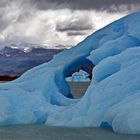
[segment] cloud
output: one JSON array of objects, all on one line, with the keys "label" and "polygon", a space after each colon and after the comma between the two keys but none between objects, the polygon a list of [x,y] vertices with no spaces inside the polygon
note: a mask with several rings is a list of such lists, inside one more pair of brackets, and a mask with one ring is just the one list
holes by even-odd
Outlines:
[{"label": "cloud", "polygon": [[72,16],[71,18],[67,18],[63,21],[58,22],[56,26],[56,31],[62,32],[71,31],[82,31],[89,30],[93,29],[93,24],[90,18],[90,17],[82,15],[83,16],[79,15],[74,16],[76,15]]},{"label": "cloud", "polygon": [[88,34],[86,32],[78,31],[69,31],[68,33],[67,31],[67,36],[84,36]]},{"label": "cloud", "polygon": [[[10,0],[1,0],[0,2],[0,6],[1,8],[6,6],[6,4],[7,6],[10,1]],[[11,0],[12,3],[13,0]]]},{"label": "cloud", "polygon": [[[86,4],[84,0],[72,0],[70,1],[56,0],[1,0],[0,2],[0,45],[4,46],[3,45],[11,43],[30,43],[45,44],[51,46],[60,45],[58,44],[67,45],[72,45],[72,46],[76,44],[90,34],[99,29],[103,27],[109,23],[129,13],[129,9],[134,10],[139,8],[139,5],[135,3],[135,4],[129,6],[125,4],[124,5],[120,4],[118,8],[116,5],[108,4],[104,4],[109,6],[109,8],[104,8],[102,4],[97,4],[103,0],[97,0],[96,4],[93,4],[96,2],[91,0],[86,0]],[[101,5],[99,7],[98,9],[96,5]],[[72,7],[75,6],[75,8]]]},{"label": "cloud", "polygon": [[32,0],[32,3],[36,3],[36,7],[41,10],[48,9],[56,9],[54,8],[58,9],[67,8],[77,10],[87,10],[91,9],[98,10],[107,9],[111,7],[112,6],[119,7],[121,5],[131,5],[136,4],[134,5],[140,4],[140,1],[138,0],[133,0],[135,1],[131,0]]},{"label": "cloud", "polygon": [[66,8],[65,5],[65,3],[62,3],[58,1],[43,0],[30,0],[31,5],[34,5],[37,9],[42,10],[52,10],[53,9],[54,10]]}]

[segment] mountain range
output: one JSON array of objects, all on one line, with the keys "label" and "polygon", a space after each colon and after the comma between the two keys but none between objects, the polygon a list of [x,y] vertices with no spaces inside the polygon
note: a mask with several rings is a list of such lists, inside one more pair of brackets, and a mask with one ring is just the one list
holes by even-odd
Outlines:
[{"label": "mountain range", "polygon": [[48,47],[44,45],[32,44],[22,44],[18,45],[14,44],[11,44],[4,47],[0,50],[0,80],[11,80],[18,77],[26,71],[34,67],[49,61],[53,58],[54,55],[63,51],[68,47],[65,46],[61,46],[63,45],[57,47],[57,46],[53,48],[48,48]]}]

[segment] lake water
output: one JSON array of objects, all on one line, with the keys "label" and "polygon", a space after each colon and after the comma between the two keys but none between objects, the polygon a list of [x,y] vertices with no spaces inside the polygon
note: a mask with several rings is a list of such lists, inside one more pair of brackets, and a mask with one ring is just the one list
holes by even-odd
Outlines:
[{"label": "lake water", "polygon": [[68,84],[70,88],[72,94],[74,98],[81,98],[85,93],[87,89],[90,84],[90,82],[68,82]]},{"label": "lake water", "polygon": [[0,127],[0,140],[140,140],[140,136],[138,135],[122,135],[114,133],[113,131],[108,129],[94,128],[75,128],[61,127],[57,127],[41,125],[16,125],[14,126]]}]

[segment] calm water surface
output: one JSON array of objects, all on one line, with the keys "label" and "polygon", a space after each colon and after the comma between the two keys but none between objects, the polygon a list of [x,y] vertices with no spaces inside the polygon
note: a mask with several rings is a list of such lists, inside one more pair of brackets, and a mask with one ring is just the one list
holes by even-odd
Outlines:
[{"label": "calm water surface", "polygon": [[62,127],[58,127],[42,125],[14,125],[16,126],[12,126],[0,127],[0,140],[140,140],[140,135],[122,135],[114,133],[113,131],[108,129],[94,128],[74,128]]}]

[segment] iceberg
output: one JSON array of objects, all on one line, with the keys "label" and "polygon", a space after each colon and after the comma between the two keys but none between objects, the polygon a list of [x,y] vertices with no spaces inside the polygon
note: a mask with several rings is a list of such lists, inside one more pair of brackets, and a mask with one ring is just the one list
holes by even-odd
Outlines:
[{"label": "iceberg", "polygon": [[[140,76],[139,78],[140,69],[140,13],[138,12],[120,19],[112,23],[87,37],[87,38],[72,48],[56,55],[53,60],[38,66],[26,72],[19,78],[11,82],[0,84],[0,125],[26,124],[33,123],[45,124],[49,125],[58,126],[87,127],[111,127],[116,133],[136,134],[140,134]],[[65,78],[73,72],[81,67],[88,67],[92,72],[92,81],[85,94],[81,99],[73,99],[70,89],[65,79]]]},{"label": "iceberg", "polygon": [[89,76],[90,75],[86,72],[82,70],[78,70],[80,71],[73,73],[71,77],[66,78],[66,81],[79,82],[89,82],[90,81]]}]

